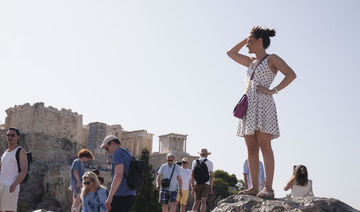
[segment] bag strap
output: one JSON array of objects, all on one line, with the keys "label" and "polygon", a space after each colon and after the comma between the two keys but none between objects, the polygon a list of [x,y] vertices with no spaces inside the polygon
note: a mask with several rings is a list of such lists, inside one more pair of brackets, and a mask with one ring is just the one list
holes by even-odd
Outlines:
[{"label": "bag strap", "polygon": [[131,157],[129,153],[123,148],[119,148],[126,153],[132,161],[133,159],[134,161],[133,157]]},{"label": "bag strap", "polygon": [[22,172],[21,171],[20,164],[20,157],[19,159],[20,152],[22,149],[22,148],[20,145],[16,152],[16,156],[15,156],[17,161],[18,169],[18,173]]},{"label": "bag strap", "polygon": [[245,95],[246,95],[250,86],[250,84],[254,77],[255,72],[258,67],[268,56],[268,54],[266,54],[259,62],[255,67],[255,68],[251,76],[250,81],[248,84],[247,89],[246,87]]},{"label": "bag strap", "polygon": [[[133,157],[129,156],[131,155],[125,150],[126,149],[120,148],[120,150],[124,151],[129,157],[132,162],[134,160]],[[127,180],[128,178],[129,177],[125,175],[125,169],[123,175]],[[125,167],[125,166],[124,165],[124,167]],[[130,168],[130,167],[129,166],[129,168]]]},{"label": "bag strap", "polygon": [[176,164],[174,162],[173,166],[174,164],[173,170],[171,176],[169,180],[170,183],[175,169]]}]

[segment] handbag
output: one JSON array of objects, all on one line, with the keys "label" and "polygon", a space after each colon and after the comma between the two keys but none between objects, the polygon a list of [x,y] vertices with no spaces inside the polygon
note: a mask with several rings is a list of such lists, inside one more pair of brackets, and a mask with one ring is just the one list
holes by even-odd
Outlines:
[{"label": "handbag", "polygon": [[246,87],[245,93],[239,101],[235,107],[233,111],[233,115],[238,118],[241,120],[247,111],[248,105],[248,100],[247,93],[249,89],[251,81],[252,80],[253,80],[254,75],[257,68],[263,61],[268,55],[266,54],[260,61],[256,66],[251,76],[250,81],[248,84],[247,89]]},{"label": "handbag", "polygon": [[167,188],[170,187],[170,183],[175,169],[175,165],[177,164],[173,164],[174,168],[173,166],[173,171],[172,171],[170,179],[164,178],[166,179],[162,179],[161,184],[161,185],[163,188]]}]

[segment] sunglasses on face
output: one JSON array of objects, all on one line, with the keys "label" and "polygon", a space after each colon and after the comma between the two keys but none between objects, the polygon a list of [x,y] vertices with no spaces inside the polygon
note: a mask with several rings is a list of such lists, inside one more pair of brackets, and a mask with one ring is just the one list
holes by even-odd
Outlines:
[{"label": "sunglasses on face", "polygon": [[168,162],[172,162],[174,160],[167,160]]},{"label": "sunglasses on face", "polygon": [[188,163],[186,161],[182,161],[183,165],[184,164]]},{"label": "sunglasses on face", "polygon": [[15,137],[17,135],[15,134],[6,134],[7,137]]},{"label": "sunglasses on face", "polygon": [[85,182],[84,180],[83,184],[86,185],[88,185],[92,182],[90,181]]}]

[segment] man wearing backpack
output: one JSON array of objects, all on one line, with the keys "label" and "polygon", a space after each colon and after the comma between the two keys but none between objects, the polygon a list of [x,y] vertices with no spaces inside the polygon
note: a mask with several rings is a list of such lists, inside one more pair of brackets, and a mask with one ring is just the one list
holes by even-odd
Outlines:
[{"label": "man wearing backpack", "polygon": [[0,168],[0,211],[17,211],[17,207],[18,195],[20,188],[20,184],[24,179],[27,173],[28,169],[28,165],[27,156],[25,150],[21,149],[19,156],[20,167],[21,171],[19,172],[18,166],[16,158],[16,153],[19,148],[22,148],[18,144],[20,137],[20,131],[16,128],[9,128],[6,135],[7,137],[8,148],[1,157]]},{"label": "man wearing backpack", "polygon": [[131,189],[128,185],[126,177],[129,173],[130,166],[132,161],[132,155],[126,148],[122,148],[120,140],[114,135],[108,135],[103,141],[99,149],[105,149],[106,153],[111,154],[112,156],[111,182],[111,186],[109,191],[109,195],[105,203],[106,210],[110,212],[126,212],[130,211],[130,209],[136,198],[136,189]]},{"label": "man wearing backpack", "polygon": [[206,148],[202,148],[200,153],[200,158],[193,161],[192,166],[191,184],[192,190],[192,194],[195,199],[192,210],[197,212],[201,202],[200,212],[206,212],[207,202],[208,195],[213,193],[213,185],[214,181],[213,170],[213,163],[206,158],[211,154]]},{"label": "man wearing backpack", "polygon": [[159,196],[159,202],[162,206],[162,212],[168,212],[168,205],[170,201],[170,212],[175,212],[177,203],[176,201],[178,193],[180,198],[182,197],[182,180],[180,168],[175,162],[175,156],[173,153],[169,153],[165,156],[167,157],[167,162],[160,167],[156,181],[156,191],[160,191]]}]

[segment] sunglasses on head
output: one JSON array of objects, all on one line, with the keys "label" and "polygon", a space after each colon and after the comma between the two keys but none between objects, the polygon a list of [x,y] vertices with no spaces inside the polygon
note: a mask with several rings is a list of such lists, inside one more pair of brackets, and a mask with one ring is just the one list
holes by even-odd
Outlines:
[{"label": "sunglasses on head", "polygon": [[15,134],[6,134],[7,137],[11,137],[9,136],[14,137],[17,135]]},{"label": "sunglasses on head", "polygon": [[90,181],[85,182],[84,180],[83,184],[86,185],[88,185],[92,182]]}]

